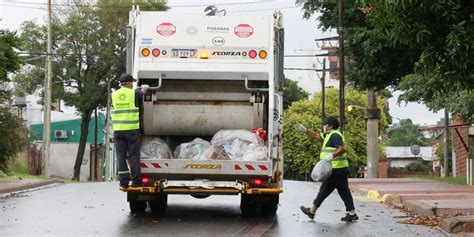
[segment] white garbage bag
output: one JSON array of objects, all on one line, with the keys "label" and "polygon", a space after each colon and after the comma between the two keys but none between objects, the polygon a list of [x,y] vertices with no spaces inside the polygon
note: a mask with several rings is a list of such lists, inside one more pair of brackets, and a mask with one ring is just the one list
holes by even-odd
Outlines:
[{"label": "white garbage bag", "polygon": [[311,177],[314,181],[319,182],[317,181],[323,182],[328,179],[332,172],[332,166],[330,161],[323,159],[322,159],[315,165],[311,173]]},{"label": "white garbage bag", "polygon": [[200,138],[197,138],[187,143],[183,143],[177,146],[174,152],[174,158],[177,159],[200,159],[202,153],[206,150],[211,146],[209,142]]},{"label": "white garbage bag", "polygon": [[141,153],[145,155],[144,157],[142,154],[142,158],[161,159],[171,159],[172,157],[171,150],[167,144],[166,142],[159,138],[154,138],[154,139],[150,141],[146,144],[144,145],[142,150]]},{"label": "white garbage bag", "polygon": [[227,157],[231,160],[235,160],[238,161],[242,160],[249,161],[259,161],[268,159],[267,152],[268,154],[268,148],[264,145],[264,141],[258,135],[247,130],[242,129],[240,130],[222,130],[216,133],[212,138],[211,143],[214,148],[214,153],[209,152],[211,159],[223,159],[223,156]]},{"label": "white garbage bag", "polygon": [[268,159],[268,149],[266,146],[262,146],[254,144],[249,144],[245,149],[243,153],[243,155],[241,159],[243,161],[264,161]]},{"label": "white garbage bag", "polygon": [[235,139],[239,139],[243,141],[247,141],[249,143],[254,143],[264,145],[264,141],[254,133],[250,131],[242,129],[238,130],[221,130],[216,133],[213,137],[210,144],[219,146],[224,143],[235,140]]}]

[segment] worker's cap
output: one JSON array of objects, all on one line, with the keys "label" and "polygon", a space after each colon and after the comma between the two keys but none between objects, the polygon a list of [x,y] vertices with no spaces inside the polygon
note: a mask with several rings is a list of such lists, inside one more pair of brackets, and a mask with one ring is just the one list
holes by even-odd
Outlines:
[{"label": "worker's cap", "polygon": [[119,82],[122,84],[126,84],[128,82],[133,82],[137,80],[135,79],[129,74],[124,74],[120,76]]}]

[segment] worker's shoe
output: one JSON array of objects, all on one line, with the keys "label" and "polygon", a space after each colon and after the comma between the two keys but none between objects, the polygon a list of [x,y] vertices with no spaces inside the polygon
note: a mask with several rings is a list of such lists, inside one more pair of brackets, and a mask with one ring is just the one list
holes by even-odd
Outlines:
[{"label": "worker's shoe", "polygon": [[350,214],[349,212],[345,214],[347,215],[346,216],[341,218],[341,221],[345,221],[350,222],[356,220],[358,220],[359,219],[357,215],[358,214],[353,213],[355,214]]},{"label": "worker's shoe", "polygon": [[315,214],[313,213],[311,213],[310,208],[304,207],[305,206],[300,206],[301,211],[311,219],[314,219]]}]

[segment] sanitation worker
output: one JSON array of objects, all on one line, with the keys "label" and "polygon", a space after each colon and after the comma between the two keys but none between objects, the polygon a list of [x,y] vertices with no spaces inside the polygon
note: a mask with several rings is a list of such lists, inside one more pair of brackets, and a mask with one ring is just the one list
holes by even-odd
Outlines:
[{"label": "sanitation worker", "polygon": [[[147,92],[149,87],[148,85],[142,85],[140,89],[133,90],[133,82],[136,81],[130,74],[123,74],[119,80],[122,88],[112,93],[112,105],[111,118],[113,131],[115,142],[116,155],[118,164],[118,173],[120,181],[120,186],[122,190],[128,188],[130,180],[132,181],[132,186],[141,186],[140,173],[140,147],[141,141],[140,118],[140,107],[144,96]],[[127,159],[131,169],[129,170],[127,163]]]},{"label": "sanitation worker", "polygon": [[332,193],[334,189],[338,190],[339,195],[344,202],[347,214],[341,218],[341,221],[349,221],[358,220],[358,217],[355,211],[353,199],[348,185],[349,169],[349,164],[346,156],[345,155],[344,138],[343,134],[339,131],[339,122],[337,118],[333,117],[327,117],[323,123],[323,134],[307,129],[301,124],[295,124],[295,128],[312,138],[322,140],[322,146],[320,156],[320,160],[325,159],[331,162],[332,172],[330,176],[327,180],[323,181],[318,194],[311,207],[300,206],[301,211],[311,219],[314,219],[315,213],[325,199]]}]

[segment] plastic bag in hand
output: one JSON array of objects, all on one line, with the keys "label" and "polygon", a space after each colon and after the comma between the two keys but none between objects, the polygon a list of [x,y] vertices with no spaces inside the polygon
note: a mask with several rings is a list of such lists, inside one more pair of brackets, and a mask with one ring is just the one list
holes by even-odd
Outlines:
[{"label": "plastic bag in hand", "polygon": [[323,159],[324,160],[320,160],[314,167],[311,173],[311,177],[314,181],[319,182],[317,181],[323,182],[328,179],[332,172],[332,166],[330,161]]}]

